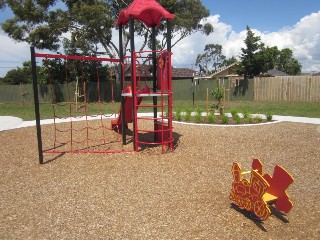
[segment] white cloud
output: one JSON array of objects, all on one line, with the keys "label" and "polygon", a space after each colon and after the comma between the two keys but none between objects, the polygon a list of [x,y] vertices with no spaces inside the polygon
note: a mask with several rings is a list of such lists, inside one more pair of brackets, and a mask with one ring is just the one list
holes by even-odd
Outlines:
[{"label": "white cloud", "polygon": [[[289,28],[284,28],[276,32],[261,32],[256,29],[252,29],[256,35],[261,36],[261,40],[268,46],[278,46],[279,49],[288,48],[292,49],[294,56],[303,66],[303,71],[320,71],[320,30],[319,26],[320,18],[320,11],[304,17],[293,26]],[[229,58],[233,56],[238,57],[241,52],[241,48],[244,47],[244,40],[246,36],[246,30],[237,33],[233,30],[231,25],[221,22],[219,14],[207,18],[206,21],[211,23],[214,28],[214,32],[208,36],[198,33],[192,35],[182,40],[172,49],[173,53],[173,65],[180,67],[186,67],[190,68],[195,61],[197,54],[202,53],[206,44],[210,43],[221,44],[223,47],[223,54]],[[22,66],[22,62],[30,60],[30,52],[28,43],[19,43],[15,42],[11,39],[0,29],[0,77],[3,77],[8,70],[12,67]],[[118,40],[118,32],[113,30],[114,40]],[[141,39],[136,38],[136,46],[141,45]]]},{"label": "white cloud", "polygon": [[0,77],[4,77],[7,71],[11,69],[22,65],[23,62],[26,61],[30,60],[30,52],[29,45],[26,43],[22,43],[16,42],[11,39],[4,33],[2,29],[0,29]]},{"label": "white cloud", "polygon": [[[302,65],[304,71],[320,71],[320,30],[319,26],[320,18],[320,11],[306,16],[290,28],[286,28],[282,29],[277,32],[272,32],[262,33],[256,29],[252,29],[255,34],[261,37],[261,41],[268,46],[278,46],[279,49],[290,48],[293,52],[294,56]],[[238,57],[241,52],[241,48],[244,47],[244,40],[246,36],[246,30],[244,30],[239,33],[234,32],[231,26],[225,23],[220,22],[218,14],[210,17],[206,20],[214,26],[214,32],[209,36],[205,36],[199,33],[193,35],[188,37],[179,43],[173,50],[173,61],[175,65],[189,67],[195,60],[197,54],[202,53],[205,45],[211,43],[221,44],[223,47],[223,54],[228,57]]]}]

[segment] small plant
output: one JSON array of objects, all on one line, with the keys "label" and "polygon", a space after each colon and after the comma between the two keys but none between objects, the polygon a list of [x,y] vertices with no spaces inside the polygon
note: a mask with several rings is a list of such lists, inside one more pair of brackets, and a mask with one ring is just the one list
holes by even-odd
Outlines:
[{"label": "small plant", "polygon": [[181,121],[182,119],[182,110],[179,108],[177,108],[174,115],[174,119],[178,121]]},{"label": "small plant", "polygon": [[233,117],[236,123],[237,124],[241,124],[242,122],[242,121],[241,117],[237,114]]},{"label": "small plant", "polygon": [[259,116],[257,116],[254,118],[255,122],[260,123],[263,121],[261,117]]},{"label": "small plant", "polygon": [[221,118],[223,124],[228,124],[229,122],[229,117],[225,115],[224,114]]},{"label": "small plant", "polygon": [[252,124],[254,121],[253,117],[250,115],[246,118],[248,122],[248,123]]},{"label": "small plant", "polygon": [[272,121],[273,117],[270,113],[266,113],[268,114],[266,115],[267,121]]},{"label": "small plant", "polygon": [[248,119],[250,115],[248,112],[249,111],[244,111],[243,116],[243,118]]},{"label": "small plant", "polygon": [[211,124],[215,122],[215,117],[213,112],[210,112],[207,117],[208,124],[209,122]]},{"label": "small plant", "polygon": [[238,111],[237,110],[233,108],[233,109],[230,110],[230,112],[233,118],[237,118],[235,117],[238,116]]},{"label": "small plant", "polygon": [[198,107],[196,109],[195,122],[197,123],[201,123],[202,117],[202,108]]},{"label": "small plant", "polygon": [[219,110],[220,116],[223,116],[224,114],[224,105],[223,101],[224,95],[224,89],[220,86],[216,88],[210,92],[215,100],[217,101],[217,104],[214,104],[214,108]]},{"label": "small plant", "polygon": [[185,120],[186,122],[190,122],[191,118],[192,110],[191,108],[187,108],[185,111]]}]

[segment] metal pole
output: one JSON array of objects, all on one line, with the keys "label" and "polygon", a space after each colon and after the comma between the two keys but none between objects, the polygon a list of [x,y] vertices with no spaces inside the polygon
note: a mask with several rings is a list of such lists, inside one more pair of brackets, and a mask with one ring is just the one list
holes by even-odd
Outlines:
[{"label": "metal pole", "polygon": [[172,129],[173,108],[172,89],[172,71],[171,52],[171,22],[168,18],[167,21],[167,50],[170,54],[169,58],[170,62],[169,66],[168,77],[167,77],[169,82],[168,83],[169,88],[167,89],[169,90],[168,97],[168,107],[169,117],[168,121],[169,135],[170,142],[169,147],[172,151],[173,147],[173,145],[172,140],[173,142]]},{"label": "metal pole", "polygon": [[[157,69],[156,50],[156,29],[154,25],[152,28],[152,53],[153,71],[153,92],[157,92]],[[156,132],[157,114],[157,97],[155,96],[154,95],[153,100],[154,124],[154,141],[156,141],[156,137],[157,133]]]},{"label": "metal pole", "polygon": [[125,97],[123,96],[122,95],[124,87],[124,83],[125,79],[122,79],[122,76],[124,76],[124,72],[123,74],[124,68],[123,70],[124,63],[123,44],[123,27],[121,23],[119,26],[119,47],[120,61],[122,65],[120,65],[120,77],[121,85],[120,83],[121,89],[121,117],[122,117],[121,121],[121,125],[122,141],[124,146],[126,143],[126,132],[125,115],[125,110],[124,101]]},{"label": "metal pole", "polygon": [[41,164],[45,163],[43,161],[43,154],[42,141],[41,130],[40,119],[39,100],[38,93],[37,76],[36,65],[35,50],[33,46],[31,47],[30,48],[31,54],[32,74],[33,83],[34,103],[35,112],[36,122],[36,127],[37,135],[38,147],[39,163]]},{"label": "metal pole", "polygon": [[167,20],[167,51],[171,52],[171,38],[172,40],[171,35],[171,22],[168,18]]},{"label": "metal pole", "polygon": [[137,124],[135,104],[136,100],[136,91],[135,87],[136,85],[135,80],[136,82],[135,75],[136,75],[135,72],[136,71],[135,66],[135,58],[134,54],[135,50],[134,35],[134,29],[135,31],[134,24],[134,18],[131,18],[130,23],[130,38],[131,58],[131,76],[132,96],[132,111],[133,117],[132,115],[133,123],[133,138],[134,150],[137,151],[138,149],[136,135],[136,128],[137,128],[136,124]]}]

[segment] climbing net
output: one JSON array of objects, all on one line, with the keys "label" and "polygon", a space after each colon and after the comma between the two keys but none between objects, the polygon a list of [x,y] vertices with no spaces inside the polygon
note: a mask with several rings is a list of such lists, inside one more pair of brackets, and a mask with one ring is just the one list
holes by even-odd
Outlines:
[{"label": "climbing net", "polygon": [[65,55],[45,54],[36,53],[36,58],[42,58],[49,89],[52,106],[53,120],[53,132],[52,137],[53,145],[42,153],[110,153],[126,151],[121,143],[121,136],[111,129],[110,118],[116,117],[115,94],[120,91],[120,87],[116,80],[116,72],[120,72],[118,68],[123,67],[119,59],[102,58],[82,56]]}]

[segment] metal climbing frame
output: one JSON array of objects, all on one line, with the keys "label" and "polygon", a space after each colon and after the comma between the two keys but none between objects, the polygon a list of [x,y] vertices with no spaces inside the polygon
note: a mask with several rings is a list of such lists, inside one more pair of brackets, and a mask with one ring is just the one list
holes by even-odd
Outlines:
[{"label": "metal climbing frame", "polygon": [[[162,51],[142,51],[134,52],[131,66],[133,70],[131,75],[132,87],[134,90],[131,95],[133,98],[133,113],[134,145],[135,151],[139,151],[139,146],[144,145],[162,145],[162,152],[164,152],[168,149],[173,150],[172,119],[172,78],[171,57],[172,53],[163,49]],[[149,64],[156,55],[156,87],[152,88],[148,87],[145,82],[146,86],[142,88],[142,80],[146,80],[148,76],[152,78],[154,77],[150,70],[155,67]],[[139,109],[144,109],[142,108],[153,109],[153,117],[146,116],[141,113],[138,114]],[[152,98],[152,104],[149,103]],[[141,101],[143,97],[145,100]]]},{"label": "metal climbing frame", "polygon": [[[113,130],[106,125],[105,119],[114,117],[115,112],[107,114],[104,109],[105,105],[110,104],[114,105],[114,80],[111,75],[112,67],[109,67],[109,76],[105,70],[106,75],[104,80],[108,82],[106,89],[101,89],[102,80],[100,76],[101,66],[96,66],[96,73],[93,73],[96,83],[96,88],[91,89],[97,96],[92,100],[88,99],[89,93],[86,93],[86,87],[85,83],[88,77],[84,77],[84,65],[93,62],[108,64],[114,63],[123,68],[123,65],[119,59],[101,58],[89,56],[79,56],[55,54],[46,54],[34,52],[34,48],[31,48],[33,69],[34,93],[38,93],[37,87],[36,58],[40,58],[44,59],[44,65],[46,69],[50,88],[53,113],[53,138],[54,136],[52,149],[42,150],[42,144],[39,107],[38,96],[35,97],[35,102],[37,126],[39,158],[41,164],[43,162],[43,153],[47,154],[78,153],[115,153],[133,151],[123,149],[119,136],[115,135]],[[61,65],[63,70],[58,77],[64,77],[67,87],[67,100],[63,102],[57,101],[57,96],[54,89],[54,79],[53,79],[50,65],[47,63],[48,59],[65,60]],[[72,77],[77,79],[78,73],[81,79],[81,83],[83,94],[82,108],[78,109],[78,102],[73,100],[72,92],[69,80]],[[68,63],[75,63],[77,60],[81,68],[80,72],[73,75],[69,73]],[[61,116],[61,113],[67,111],[68,115]],[[76,124],[80,120],[86,121],[82,124]],[[61,122],[66,122],[63,128],[59,123]],[[112,97],[107,102],[106,95]],[[95,125],[91,120],[97,120]],[[105,96],[100,95],[103,93]]]}]

